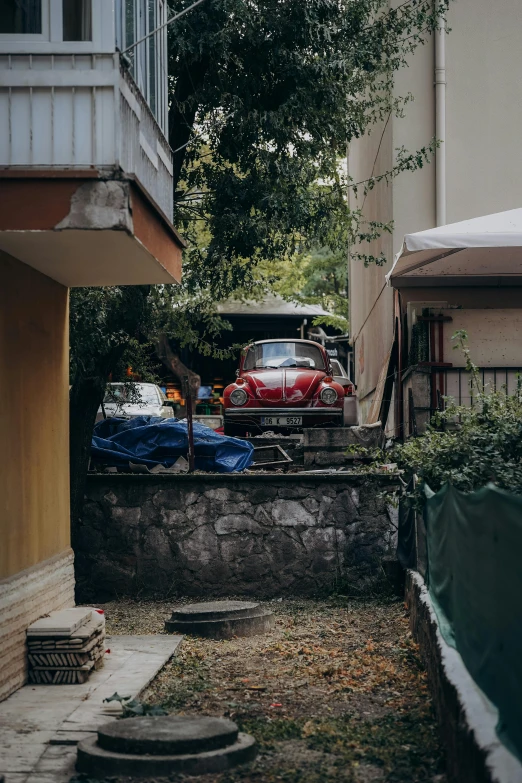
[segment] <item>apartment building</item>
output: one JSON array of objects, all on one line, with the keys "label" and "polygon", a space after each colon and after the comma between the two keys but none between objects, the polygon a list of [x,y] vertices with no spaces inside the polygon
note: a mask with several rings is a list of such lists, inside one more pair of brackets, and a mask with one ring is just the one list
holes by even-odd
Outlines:
[{"label": "apartment building", "polygon": [[[396,95],[413,94],[402,118],[392,117],[363,138],[352,143],[349,156],[350,174],[356,182],[391,169],[397,148],[419,149],[435,137],[442,142],[435,161],[417,172],[401,174],[389,184],[382,182],[365,197],[352,198],[352,205],[362,206],[367,220],[393,221],[393,231],[363,250],[377,255],[382,250],[387,258],[386,266],[366,268],[353,258],[350,265],[351,330],[362,422],[384,418],[388,434],[399,436],[411,432],[408,371],[421,359],[424,375],[422,401],[413,404],[423,424],[444,393],[457,397],[457,377],[463,389],[467,381],[451,368],[462,368],[463,358],[451,350],[451,333],[462,326],[467,327],[476,348],[475,356],[492,377],[511,380],[522,356],[491,349],[504,341],[506,328],[517,330],[522,299],[522,280],[511,274],[500,278],[492,268],[490,275],[453,277],[442,275],[431,279],[403,276],[387,284],[386,276],[407,234],[522,206],[522,164],[518,129],[522,120],[521,46],[522,6],[517,0],[460,0],[450,3],[447,21],[448,33],[437,33],[410,58],[409,67],[398,72],[395,82]],[[426,330],[425,356],[416,356],[415,333]],[[488,348],[478,337],[479,328]]]},{"label": "apartment building", "polygon": [[76,286],[122,285],[180,282],[182,241],[172,225],[172,155],[167,139],[167,96],[166,1],[154,0],[0,0],[0,498],[0,699],[25,682],[25,628],[44,613],[74,604],[73,554],[70,548],[68,430],[68,288]]}]

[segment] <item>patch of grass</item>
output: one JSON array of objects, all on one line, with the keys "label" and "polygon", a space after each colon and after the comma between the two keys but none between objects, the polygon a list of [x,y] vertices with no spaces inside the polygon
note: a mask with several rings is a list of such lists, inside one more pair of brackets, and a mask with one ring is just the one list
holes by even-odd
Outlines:
[{"label": "patch of grass", "polygon": [[254,718],[236,715],[235,720],[241,731],[253,735],[256,739],[260,746],[267,748],[273,748],[276,742],[294,739],[301,739],[305,720],[301,719],[298,720],[290,718],[271,718],[264,716]]},{"label": "patch of grass", "polygon": [[[314,721],[308,721],[303,728],[302,734],[306,738],[308,747],[341,756],[344,763],[353,764],[367,763],[382,768],[385,780],[389,783],[408,780],[423,781],[431,780],[434,774],[441,771],[437,762],[437,741],[436,730],[431,722],[432,716],[424,710],[415,710],[403,715],[388,714],[373,721],[367,721],[347,715],[337,719]],[[428,748],[432,748],[433,756],[426,753]]]},{"label": "patch of grass", "polygon": [[[264,716],[253,718],[235,716],[240,729],[255,736],[262,750],[276,750],[279,743],[291,740],[301,740],[305,747],[331,756],[329,766],[355,769],[362,764],[371,764],[382,769],[383,779],[390,783],[409,780],[428,781],[440,770],[437,761],[437,736],[431,714],[426,714],[426,710],[416,710],[404,715],[388,714],[378,719],[366,721],[348,714],[338,718],[322,719],[302,719],[283,718],[271,719]],[[294,770],[291,780],[301,780]],[[433,748],[433,756],[425,754],[428,748]],[[305,774],[310,775],[311,770],[307,769]],[[325,779],[334,779],[329,775]]]}]

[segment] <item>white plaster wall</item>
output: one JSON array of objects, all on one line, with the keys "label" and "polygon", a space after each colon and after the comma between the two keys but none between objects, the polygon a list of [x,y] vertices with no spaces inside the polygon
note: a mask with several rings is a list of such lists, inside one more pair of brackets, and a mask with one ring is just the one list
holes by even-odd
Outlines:
[{"label": "white plaster wall", "polygon": [[522,126],[522,2],[518,0],[455,0],[451,5],[449,20],[451,31],[447,37],[447,221],[453,222],[489,213],[522,206],[522,156],[520,152],[520,130]]},{"label": "white plaster wall", "polygon": [[455,343],[450,337],[458,330],[465,330],[468,335],[468,344],[472,360],[478,367],[522,367],[522,308],[518,309],[449,309],[439,311],[451,317],[453,321],[444,324],[443,339],[444,361],[450,361],[456,367],[465,367],[465,358],[460,350],[453,350]]},{"label": "white plaster wall", "polygon": [[[393,293],[390,288],[382,299],[382,318],[374,323],[374,306],[385,290],[385,276],[390,263],[383,267],[372,265],[365,267],[362,261],[354,259],[351,264],[351,332],[354,338],[355,354],[355,369],[359,400],[362,405],[367,405],[369,401],[364,399],[375,388],[380,371],[391,344],[393,320]],[[355,182],[362,182],[374,174],[389,170],[392,157],[392,128],[390,124],[373,127],[371,134],[353,143],[350,153],[351,175]],[[357,199],[352,200],[352,207],[362,207],[366,220],[392,221],[392,189],[386,182],[381,182],[364,197],[361,189]],[[379,255],[382,250],[389,259],[392,254],[392,236],[386,232],[378,241],[360,246],[358,252]]]},{"label": "white plaster wall", "polygon": [[[432,38],[412,56],[408,67],[398,72],[395,82],[395,91],[397,96],[413,95],[414,100],[406,105],[404,118],[394,118],[392,125],[393,133],[393,151],[403,146],[409,151],[413,152],[427,146],[435,136],[434,49]],[[432,228],[436,222],[435,205],[435,164],[433,162],[414,172],[404,172],[395,179],[392,186],[394,231],[393,236],[393,254],[400,251],[404,234]]]},{"label": "white plaster wall", "polygon": [[[390,349],[393,338],[393,290],[385,285],[385,275],[390,270],[393,257],[400,248],[403,234],[407,231],[420,230],[434,226],[435,214],[434,166],[427,166],[418,172],[405,172],[395,179],[392,184],[381,183],[365,199],[361,197],[351,205],[361,207],[367,220],[394,221],[393,235],[383,234],[382,239],[360,250],[377,255],[382,249],[389,260],[384,267],[371,266],[364,268],[360,261],[353,260],[351,264],[351,332],[354,344],[356,381],[362,422],[366,420],[381,371]],[[396,96],[414,95],[414,100],[407,105],[405,118],[391,117],[384,132],[382,127],[373,128],[370,136],[353,142],[350,149],[350,174],[356,182],[392,169],[397,149],[403,146],[411,152],[428,145],[434,135],[433,78],[433,46],[431,40],[410,58],[409,66],[396,75]]]}]

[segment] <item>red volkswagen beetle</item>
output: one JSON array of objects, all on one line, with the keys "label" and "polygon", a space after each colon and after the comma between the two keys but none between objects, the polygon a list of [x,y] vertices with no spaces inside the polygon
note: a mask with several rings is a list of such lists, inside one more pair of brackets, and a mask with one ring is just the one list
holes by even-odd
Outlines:
[{"label": "red volkswagen beetle", "polygon": [[281,433],[297,432],[304,427],[343,426],[343,408],[345,391],[341,385],[333,380],[329,357],[325,349],[314,341],[281,339],[260,341],[243,348],[236,382],[229,385],[224,391],[224,433],[233,436],[244,436],[270,430]]}]

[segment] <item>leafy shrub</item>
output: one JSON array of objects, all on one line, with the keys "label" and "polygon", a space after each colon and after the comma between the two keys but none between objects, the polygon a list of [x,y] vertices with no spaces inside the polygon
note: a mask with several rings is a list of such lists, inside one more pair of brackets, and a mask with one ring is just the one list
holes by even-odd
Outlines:
[{"label": "leafy shrub", "polygon": [[522,494],[522,382],[519,377],[515,393],[508,394],[506,388],[494,389],[482,385],[477,366],[471,361],[466,331],[458,331],[452,337],[458,342],[454,347],[462,350],[466,359],[466,368],[470,374],[470,385],[473,401],[473,407],[456,406],[450,399],[446,399],[446,410],[436,413],[424,434],[376,455],[376,466],[383,463],[395,463],[407,476],[416,475],[419,479],[414,490],[405,493],[418,507],[424,498],[423,483],[427,483],[433,491],[439,490],[446,481],[462,491],[468,492],[481,488],[489,482],[514,493]]}]

